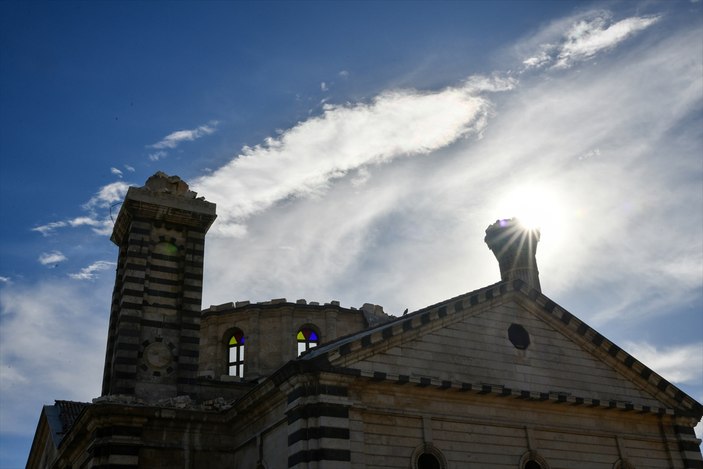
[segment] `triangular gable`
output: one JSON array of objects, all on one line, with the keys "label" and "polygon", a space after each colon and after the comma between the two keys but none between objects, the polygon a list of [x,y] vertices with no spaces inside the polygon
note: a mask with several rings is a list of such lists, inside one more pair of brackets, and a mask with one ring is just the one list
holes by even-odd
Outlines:
[{"label": "triangular gable", "polygon": [[[448,388],[471,389],[481,392],[535,399],[561,401],[650,412],[671,413],[701,417],[702,409],[700,404],[570,313],[520,280],[503,282],[434,305],[375,328],[330,343],[304,356],[303,360],[325,360],[334,368],[345,369],[373,379],[387,379]],[[518,350],[507,341],[507,328],[513,323],[522,325],[528,332],[533,343],[524,351]]]}]

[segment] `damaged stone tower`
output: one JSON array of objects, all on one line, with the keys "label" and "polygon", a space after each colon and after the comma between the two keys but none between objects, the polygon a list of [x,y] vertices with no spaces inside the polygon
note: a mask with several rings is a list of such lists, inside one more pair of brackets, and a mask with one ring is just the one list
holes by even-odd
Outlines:
[{"label": "damaged stone tower", "polygon": [[202,290],[204,243],[205,234],[216,218],[215,205],[198,198],[180,178],[159,172],[147,180],[145,187],[129,189],[116,221],[111,239],[119,248],[115,285],[113,292],[102,391],[102,395],[125,395],[148,401],[181,395],[194,395],[198,392],[195,383],[198,366],[200,318]]}]

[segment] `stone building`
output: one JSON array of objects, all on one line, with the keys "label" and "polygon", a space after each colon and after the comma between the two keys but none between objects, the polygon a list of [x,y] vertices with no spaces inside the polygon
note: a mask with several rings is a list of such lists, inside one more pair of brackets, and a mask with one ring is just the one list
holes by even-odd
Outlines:
[{"label": "stone building", "polygon": [[502,281],[398,317],[386,316],[380,307],[368,303],[359,309],[281,299],[260,303],[231,303],[200,310],[205,234],[215,218],[215,205],[197,197],[181,179],[157,173],[141,188],[130,188],[115,224],[112,240],[119,248],[101,396],[90,403],[59,401],[43,408],[27,464],[29,468],[405,468],[514,468],[518,469],[702,468],[703,460],[693,429],[703,414],[701,405],[541,292],[535,256],[539,233],[521,228],[513,219],[496,222],[486,231],[486,241],[499,262]]}]

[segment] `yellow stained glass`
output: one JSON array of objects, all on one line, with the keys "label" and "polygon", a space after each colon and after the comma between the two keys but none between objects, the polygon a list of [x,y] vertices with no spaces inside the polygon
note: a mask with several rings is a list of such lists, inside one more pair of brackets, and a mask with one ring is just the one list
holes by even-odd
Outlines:
[{"label": "yellow stained glass", "polygon": [[297,340],[304,341],[305,339],[305,338],[302,331],[299,331],[297,335]]},{"label": "yellow stained glass", "polygon": [[237,340],[235,336],[232,336],[229,342],[229,345],[235,345],[237,344]]}]

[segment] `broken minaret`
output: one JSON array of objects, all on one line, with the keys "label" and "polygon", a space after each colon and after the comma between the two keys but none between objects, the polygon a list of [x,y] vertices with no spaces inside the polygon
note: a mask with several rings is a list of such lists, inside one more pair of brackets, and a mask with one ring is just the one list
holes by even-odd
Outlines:
[{"label": "broken minaret", "polygon": [[119,248],[116,277],[112,300],[103,382],[102,395],[125,395],[148,401],[182,395],[195,396],[197,389],[195,385],[198,367],[200,322],[205,234],[216,218],[215,205],[197,197],[180,178],[157,172],[141,187],[130,187],[115,222],[111,239]]},{"label": "broken minaret", "polygon": [[540,239],[540,231],[536,229],[531,229],[524,226],[515,218],[496,221],[486,229],[485,241],[498,260],[502,281],[508,280],[521,279],[537,291],[541,292],[538,269],[536,262],[536,255],[537,245]]}]

